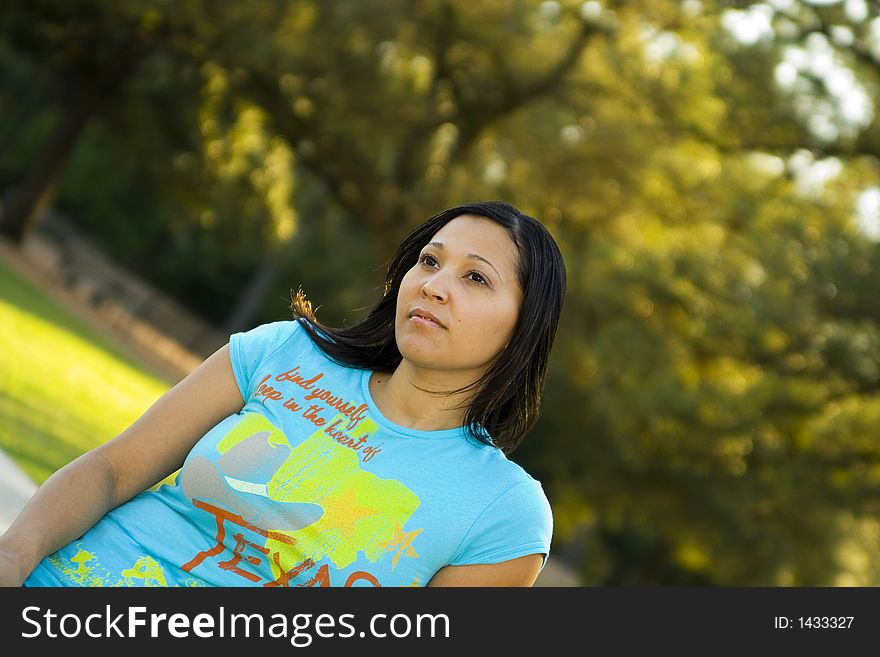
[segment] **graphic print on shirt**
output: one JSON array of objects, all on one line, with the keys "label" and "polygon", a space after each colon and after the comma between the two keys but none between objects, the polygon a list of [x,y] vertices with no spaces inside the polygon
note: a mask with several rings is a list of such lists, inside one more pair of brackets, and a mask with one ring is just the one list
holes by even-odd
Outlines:
[{"label": "graphic print on shirt", "polygon": [[[361,468],[361,457],[330,428],[347,419],[340,414],[295,447],[265,416],[249,412],[218,442],[216,461],[201,455],[192,455],[181,472],[181,488],[196,507],[214,516],[217,529],[216,542],[182,566],[184,571],[207,574],[197,567],[217,567],[266,586],[287,586],[297,576],[308,574],[311,578],[302,585],[331,586],[331,566],[340,571],[363,557],[373,564],[387,555],[395,569],[401,556],[419,557],[411,542],[422,530],[406,532],[402,529],[421,503],[417,495],[399,481],[383,479]],[[376,431],[377,425],[365,417],[348,436],[356,440]],[[349,587],[361,579],[375,587],[381,583],[368,571],[354,571],[343,584]],[[266,564],[271,565],[272,581],[258,574],[266,571]],[[227,535],[236,541],[230,559]],[[329,562],[316,569],[316,565],[325,559]]]},{"label": "graphic print on shirt", "polygon": [[[94,587],[127,586],[164,587],[168,586],[163,569],[156,560],[148,556],[139,556],[131,568],[121,570],[116,575],[101,565],[96,555],[83,548],[79,541],[72,545],[77,551],[72,557],[66,558],[58,553],[49,555],[48,560],[55,567],[62,582],[67,581],[80,586]],[[183,581],[183,585],[195,587],[204,586],[204,582],[197,578],[189,577]]]}]

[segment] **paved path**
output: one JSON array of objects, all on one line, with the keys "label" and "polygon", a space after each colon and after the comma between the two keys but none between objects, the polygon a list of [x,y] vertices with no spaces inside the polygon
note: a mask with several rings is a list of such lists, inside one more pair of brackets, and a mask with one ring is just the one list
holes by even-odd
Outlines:
[{"label": "paved path", "polygon": [[37,488],[36,484],[0,449],[0,533],[5,532],[26,502]]}]

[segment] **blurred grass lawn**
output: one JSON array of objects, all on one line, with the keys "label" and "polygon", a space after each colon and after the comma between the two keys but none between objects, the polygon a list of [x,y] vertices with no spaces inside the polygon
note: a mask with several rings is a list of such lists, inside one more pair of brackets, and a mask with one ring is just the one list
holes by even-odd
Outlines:
[{"label": "blurred grass lawn", "polygon": [[55,471],[84,452],[112,438],[139,417],[171,385],[147,372],[82,320],[44,294],[0,262],[0,446],[38,485]]}]

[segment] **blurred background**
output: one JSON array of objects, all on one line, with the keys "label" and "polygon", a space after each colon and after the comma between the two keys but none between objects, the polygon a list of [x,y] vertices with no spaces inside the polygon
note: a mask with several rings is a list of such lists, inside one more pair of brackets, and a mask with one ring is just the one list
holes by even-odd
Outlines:
[{"label": "blurred background", "polygon": [[554,550],[540,582],[547,585],[880,586],[880,245],[880,6],[865,0],[730,2],[647,0],[259,0],[5,0],[0,17],[0,450],[6,454],[6,502],[13,505],[60,466],[122,430],[233,332],[288,317],[289,291],[302,287],[327,325],[355,323],[380,296],[385,264],[402,235],[437,211],[471,199],[505,199],[545,222],[560,244],[568,267],[569,289],[539,424],[511,457],[543,482],[555,514]]}]

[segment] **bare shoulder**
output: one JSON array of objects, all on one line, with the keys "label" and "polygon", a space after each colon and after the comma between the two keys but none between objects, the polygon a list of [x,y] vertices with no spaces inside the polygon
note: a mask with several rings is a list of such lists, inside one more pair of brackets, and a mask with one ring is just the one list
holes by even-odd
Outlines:
[{"label": "bare shoulder", "polygon": [[493,586],[506,587],[532,587],[539,573],[543,559],[543,554],[532,554],[494,564],[479,564],[455,566],[447,566],[439,570],[429,582],[428,586],[464,587],[489,587]]}]

